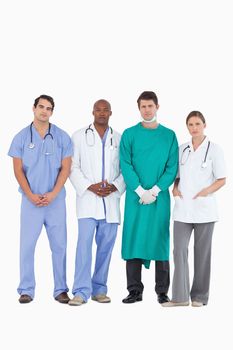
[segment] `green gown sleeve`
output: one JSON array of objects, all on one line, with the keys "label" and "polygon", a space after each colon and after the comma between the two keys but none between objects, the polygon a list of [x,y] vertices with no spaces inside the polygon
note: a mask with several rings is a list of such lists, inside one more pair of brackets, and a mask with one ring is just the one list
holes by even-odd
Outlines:
[{"label": "green gown sleeve", "polygon": [[138,176],[134,170],[134,168],[132,164],[131,143],[130,136],[127,131],[124,131],[121,138],[120,147],[120,165],[123,177],[127,187],[128,188],[133,191],[140,185],[139,177]]},{"label": "green gown sleeve", "polygon": [[159,188],[163,191],[167,190],[169,187],[174,181],[176,177],[178,169],[178,144],[177,139],[175,133],[173,135],[173,141],[170,148],[169,155],[163,175],[161,176],[156,184]]}]

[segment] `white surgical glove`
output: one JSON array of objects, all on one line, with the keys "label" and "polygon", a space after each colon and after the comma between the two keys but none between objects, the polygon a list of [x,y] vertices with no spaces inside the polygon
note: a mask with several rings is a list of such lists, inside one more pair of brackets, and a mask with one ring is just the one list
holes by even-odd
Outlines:
[{"label": "white surgical glove", "polygon": [[135,191],[138,195],[140,198],[139,203],[142,204],[149,204],[153,203],[156,199],[157,196],[160,191],[159,186],[158,188],[155,184],[150,190],[145,190],[142,186],[138,186]]},{"label": "white surgical glove", "polygon": [[156,199],[156,195],[155,197],[150,190],[146,190],[142,196],[141,197],[139,201],[140,204],[144,204],[144,205],[153,203]]},{"label": "white surgical glove", "polygon": [[156,196],[157,198],[157,196],[161,190],[160,189],[157,185],[154,185],[150,190],[152,194]]}]

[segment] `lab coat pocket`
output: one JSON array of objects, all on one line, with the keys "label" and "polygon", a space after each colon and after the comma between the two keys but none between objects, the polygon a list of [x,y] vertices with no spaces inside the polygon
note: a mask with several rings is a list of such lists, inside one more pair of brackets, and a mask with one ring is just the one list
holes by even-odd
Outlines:
[{"label": "lab coat pocket", "polygon": [[208,209],[207,204],[207,197],[202,196],[204,197],[199,196],[201,197],[196,197],[198,198],[194,199],[195,207],[196,210],[203,210]]},{"label": "lab coat pocket", "polygon": [[181,197],[179,196],[174,196],[174,200],[177,201],[177,200],[181,200]]},{"label": "lab coat pocket", "polygon": [[173,199],[174,197],[175,204],[179,205],[180,202],[181,204],[182,198],[179,196],[174,196]]},{"label": "lab coat pocket", "polygon": [[174,196],[173,198],[174,198],[175,205],[177,208],[181,206],[182,204],[182,198],[178,196]]}]

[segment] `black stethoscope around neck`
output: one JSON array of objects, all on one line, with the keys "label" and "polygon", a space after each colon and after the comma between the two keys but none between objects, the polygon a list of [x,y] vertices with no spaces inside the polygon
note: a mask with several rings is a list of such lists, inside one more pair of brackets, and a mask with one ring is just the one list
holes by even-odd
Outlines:
[{"label": "black stethoscope around neck", "polygon": [[[190,145],[186,146],[182,152],[180,164],[183,166],[187,161],[191,152]],[[205,155],[203,162],[202,160],[201,168],[205,168],[207,167],[207,163],[206,161],[209,150],[210,145],[210,141],[208,141],[208,143]],[[184,152],[187,151],[188,149],[188,154],[184,160]]]},{"label": "black stethoscope around neck", "polygon": [[[33,122],[31,122],[30,127],[30,142],[28,147],[31,149],[34,149],[35,148],[35,144],[33,142],[33,135],[32,130]],[[43,143],[45,139],[49,136],[52,138],[53,141],[53,136],[50,131],[51,129],[51,123],[49,123],[49,126],[48,131],[43,138]]]},{"label": "black stethoscope around neck", "polygon": [[[95,138],[94,129],[90,126],[92,125],[91,123],[88,127],[87,129],[86,127],[85,134],[86,144],[91,147],[93,147],[95,144]],[[110,127],[109,127],[111,135],[110,138],[110,149],[112,150],[114,148],[113,145],[113,129]],[[88,137],[88,133],[91,132],[92,136],[92,141],[91,143]]]}]

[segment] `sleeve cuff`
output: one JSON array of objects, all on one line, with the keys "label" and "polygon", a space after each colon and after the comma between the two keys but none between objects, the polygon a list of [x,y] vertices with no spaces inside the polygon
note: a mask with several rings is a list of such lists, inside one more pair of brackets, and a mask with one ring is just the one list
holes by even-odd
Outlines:
[{"label": "sleeve cuff", "polygon": [[153,194],[157,196],[161,190],[156,184],[155,186],[153,186],[151,190]]},{"label": "sleeve cuff", "polygon": [[135,190],[135,191],[138,195],[141,199],[142,194],[143,195],[145,191],[145,189],[143,189],[143,187],[139,185]]}]

